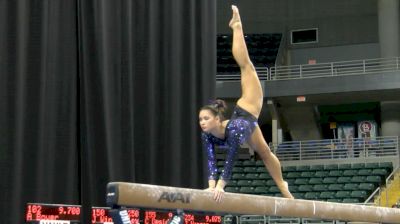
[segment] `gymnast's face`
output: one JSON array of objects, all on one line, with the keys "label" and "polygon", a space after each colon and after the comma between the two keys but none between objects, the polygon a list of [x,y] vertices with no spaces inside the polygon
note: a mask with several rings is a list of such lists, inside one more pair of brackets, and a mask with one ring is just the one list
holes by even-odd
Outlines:
[{"label": "gymnast's face", "polygon": [[214,115],[210,110],[204,109],[205,110],[201,110],[199,114],[199,124],[203,132],[210,132],[216,128],[220,123],[220,121],[219,116]]}]

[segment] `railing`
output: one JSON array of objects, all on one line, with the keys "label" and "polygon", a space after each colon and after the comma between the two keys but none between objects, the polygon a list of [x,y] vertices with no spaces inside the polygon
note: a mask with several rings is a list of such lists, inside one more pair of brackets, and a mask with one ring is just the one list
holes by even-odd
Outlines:
[{"label": "railing", "polygon": [[389,183],[395,178],[395,176],[399,170],[400,168],[398,167],[386,178],[385,182],[386,188],[385,194],[386,192],[385,198],[386,196],[386,207],[389,207],[388,201],[389,202],[388,196],[388,192],[387,188],[389,187]]},{"label": "railing", "polygon": [[374,157],[397,156],[399,155],[398,136],[392,137],[377,137],[372,139],[364,138],[338,139],[315,140],[305,141],[296,141],[284,142],[276,146],[272,145],[271,146],[277,157],[282,161],[305,160],[328,159],[337,159],[363,157]]},{"label": "railing", "polygon": [[308,223],[329,224],[333,224],[338,222],[331,220],[326,220],[311,218],[299,218],[291,217],[293,218],[285,217],[281,217],[261,215],[240,215],[242,216],[238,216],[238,224],[267,224],[282,223],[280,224],[287,223],[295,224]]},{"label": "railing", "polygon": [[[381,193],[382,189],[381,191],[381,187],[379,187],[372,193],[371,194],[367,199],[366,199],[364,203],[367,204],[369,204],[374,205],[374,201],[375,197],[378,197]],[[378,204],[382,204],[380,202],[381,198],[379,198],[379,200]]]},{"label": "railing", "polygon": [[[383,204],[381,203],[382,197],[382,191],[383,191],[381,187],[379,187],[365,200],[364,204],[371,204],[380,206]],[[400,171],[400,167],[398,166],[397,168],[393,169],[393,170],[385,180],[385,184],[386,188],[389,186],[390,181],[394,179],[395,175]],[[386,190],[386,196],[385,194],[386,200],[386,207],[389,207],[388,202],[388,191]],[[376,205],[374,202],[374,201],[377,196],[379,200],[378,201]]]},{"label": "railing", "polygon": [[[240,74],[217,74],[216,79],[217,77],[217,81],[237,81],[241,79],[241,78]],[[269,70],[267,67],[258,67],[254,68],[256,69],[258,76],[260,80],[268,80],[270,75]]]},{"label": "railing", "polygon": [[224,224],[276,224],[281,224],[286,223],[297,224],[306,223],[311,224],[315,223],[322,224],[331,224],[346,223],[336,220],[327,220],[311,218],[297,218],[281,217],[261,215],[245,215],[237,216],[236,219],[236,223],[232,221],[233,216],[229,215],[227,215],[228,219],[224,219]]},{"label": "railing", "polygon": [[[341,61],[328,63],[308,64],[284,66],[275,66],[268,69],[267,67],[255,67],[260,80],[267,80],[271,81],[295,79],[314,78],[329,77],[353,75],[371,74],[374,73],[383,72],[400,71],[400,57],[395,57],[393,58],[385,58],[371,59],[347,61]],[[240,74],[217,74],[217,81],[224,81],[228,80],[235,81],[240,80]]]},{"label": "railing", "polygon": [[282,80],[293,79],[306,78],[329,77],[336,76],[353,75],[366,74],[380,72],[395,71],[399,70],[399,56],[394,58],[389,58],[369,59],[365,60],[343,61],[329,63],[309,64],[286,66],[276,66],[270,68],[270,80]]}]

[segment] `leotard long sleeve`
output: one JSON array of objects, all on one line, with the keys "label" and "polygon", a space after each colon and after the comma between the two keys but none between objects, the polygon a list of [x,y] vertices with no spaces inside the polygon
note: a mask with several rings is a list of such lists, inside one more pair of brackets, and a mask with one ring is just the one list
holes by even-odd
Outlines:
[{"label": "leotard long sleeve", "polygon": [[231,177],[232,171],[239,146],[246,142],[251,135],[257,125],[257,118],[256,118],[248,112],[237,106],[230,120],[229,120],[225,129],[225,139],[220,139],[208,133],[202,133],[203,149],[206,151],[208,160],[208,180],[216,180],[218,172],[215,155],[215,145],[225,146],[221,148],[226,148],[227,152],[223,170],[222,170],[219,178],[228,181]]}]

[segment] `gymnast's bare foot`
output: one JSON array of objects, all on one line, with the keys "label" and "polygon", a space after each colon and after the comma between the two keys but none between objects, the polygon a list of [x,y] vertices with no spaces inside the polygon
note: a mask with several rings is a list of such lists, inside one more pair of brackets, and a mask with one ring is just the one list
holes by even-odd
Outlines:
[{"label": "gymnast's bare foot", "polygon": [[238,6],[232,5],[232,17],[229,23],[229,25],[232,29],[237,28],[241,28],[241,26],[242,26],[240,17],[238,8],[236,7]]},{"label": "gymnast's bare foot", "polygon": [[283,196],[284,197],[290,199],[294,199],[293,195],[291,194],[289,190],[288,183],[285,181],[283,181],[283,184],[277,187],[280,189],[280,190]]}]

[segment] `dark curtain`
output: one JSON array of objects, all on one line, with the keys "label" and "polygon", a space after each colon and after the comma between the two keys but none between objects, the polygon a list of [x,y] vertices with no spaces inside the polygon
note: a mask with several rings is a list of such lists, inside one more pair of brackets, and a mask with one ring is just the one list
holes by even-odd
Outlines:
[{"label": "dark curtain", "polygon": [[2,223],[23,223],[24,218],[23,213],[26,202],[41,202],[79,204],[79,151],[77,134],[78,80],[76,28],[76,3],[72,1],[0,1],[0,120],[1,146],[0,144],[1,200],[0,215]]},{"label": "dark curtain", "polygon": [[179,0],[171,1],[159,0],[150,1],[80,1],[79,25],[81,84],[80,108],[82,147],[82,183],[84,187],[82,193],[83,204],[93,203],[100,204],[104,202],[104,188],[108,181],[125,181],[197,188],[203,187],[203,158],[199,136],[198,119],[198,110],[201,104],[212,96],[215,88],[215,12],[215,1]]},{"label": "dark curtain", "polygon": [[216,66],[215,39],[215,1],[178,0],[172,1],[152,0],[132,1],[54,1],[21,1],[0,1],[0,44],[0,74],[0,148],[1,192],[1,215],[5,223],[22,223],[25,202],[83,204],[84,224],[90,220],[89,206],[105,206],[105,184],[110,181],[124,181],[197,188],[204,187],[203,159],[197,119],[199,107],[214,95]]}]

